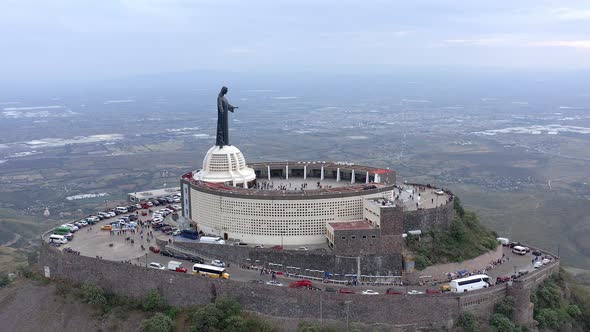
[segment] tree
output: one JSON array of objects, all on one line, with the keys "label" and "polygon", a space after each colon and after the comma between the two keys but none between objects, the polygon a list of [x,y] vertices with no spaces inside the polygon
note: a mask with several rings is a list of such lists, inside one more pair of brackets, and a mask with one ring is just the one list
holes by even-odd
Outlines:
[{"label": "tree", "polygon": [[456,324],[456,327],[460,329],[461,331],[470,332],[478,332],[480,331],[479,324],[476,319],[472,314],[468,313],[463,313],[459,318]]},{"label": "tree", "polygon": [[140,332],[169,332],[173,331],[175,325],[172,319],[166,315],[160,313],[156,313],[153,317],[143,320],[140,327]]},{"label": "tree", "polygon": [[149,311],[165,310],[166,309],[168,305],[165,299],[161,296],[157,290],[153,289],[148,292],[148,293],[144,299],[142,306],[144,310]]},{"label": "tree", "polygon": [[505,316],[504,315],[495,313],[490,318],[490,326],[492,326],[494,330],[494,331],[503,332],[514,332],[518,331],[517,327],[515,325],[510,319]]},{"label": "tree", "polygon": [[543,328],[552,329],[558,329],[560,325],[559,313],[555,309],[545,308],[539,311],[535,318],[539,323],[539,327]]},{"label": "tree", "polygon": [[515,299],[509,296],[505,298],[500,302],[495,305],[494,312],[500,314],[501,314],[510,319],[514,318],[513,317],[514,305],[515,305],[514,300]]},{"label": "tree", "polygon": [[191,331],[204,331],[202,332],[212,331],[216,330],[219,325],[220,319],[223,319],[223,312],[216,307],[214,303],[209,304],[196,310],[192,318],[193,322],[193,326],[191,327]]}]

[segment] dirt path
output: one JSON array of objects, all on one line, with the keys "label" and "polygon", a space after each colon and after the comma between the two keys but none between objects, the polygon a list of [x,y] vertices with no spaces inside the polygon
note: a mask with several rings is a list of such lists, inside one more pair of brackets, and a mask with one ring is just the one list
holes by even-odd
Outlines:
[{"label": "dirt path", "polygon": [[11,240],[2,244],[2,246],[9,247],[11,246],[20,240],[22,236],[20,234],[14,233],[14,238]]}]

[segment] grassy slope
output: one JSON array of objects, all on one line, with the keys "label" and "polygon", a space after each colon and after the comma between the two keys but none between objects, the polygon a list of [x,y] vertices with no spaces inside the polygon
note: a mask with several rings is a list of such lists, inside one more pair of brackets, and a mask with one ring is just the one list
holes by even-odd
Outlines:
[{"label": "grassy slope", "polygon": [[448,230],[436,229],[429,231],[418,241],[418,237],[408,236],[408,247],[415,254],[416,268],[422,269],[430,265],[451,262],[459,262],[476,257],[484,253],[497,247],[496,234],[481,224],[475,214],[464,210],[458,198],[456,198],[455,203],[456,217]]}]

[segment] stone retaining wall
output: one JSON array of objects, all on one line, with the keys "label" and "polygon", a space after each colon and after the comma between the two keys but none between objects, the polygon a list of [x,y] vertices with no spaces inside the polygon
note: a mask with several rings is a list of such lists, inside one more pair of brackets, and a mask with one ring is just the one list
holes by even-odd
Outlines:
[{"label": "stone retaining wall", "polygon": [[[76,284],[89,283],[98,285],[107,292],[134,298],[142,298],[152,289],[157,289],[172,306],[189,306],[209,303],[217,297],[226,295],[236,297],[245,309],[268,315],[312,320],[320,318],[320,307],[322,317],[326,319],[344,321],[346,317],[346,307],[349,306],[351,321],[369,324],[386,324],[397,326],[402,330],[426,329],[449,330],[462,312],[470,312],[484,318],[490,315],[494,304],[511,292],[519,296],[517,312],[531,307],[525,296],[531,292],[527,287],[531,287],[558,270],[559,262],[555,261],[548,266],[533,272],[515,286],[505,284],[474,292],[460,294],[369,296],[339,294],[261,285],[228,280],[219,280],[168,271],[156,270],[134,265],[120,263],[67,253],[43,243],[40,250],[39,265],[41,273],[49,272],[50,278],[65,280]],[[519,314],[519,318],[526,324],[532,324],[532,316]]]},{"label": "stone retaining wall", "polygon": [[[250,247],[187,242],[175,242],[174,246],[207,258],[213,258],[240,264],[253,263],[259,261],[260,265],[268,267],[267,263],[279,264],[300,268],[300,271],[308,270],[318,270],[341,274],[357,274],[357,263],[356,259],[336,257],[333,253],[312,250],[308,251],[292,250],[259,249]],[[371,275],[392,276],[401,276],[402,259],[401,254],[373,254],[361,256],[361,273],[368,274],[362,271],[368,271]]]},{"label": "stone retaining wall", "polygon": [[490,251],[473,259],[468,260],[458,263],[449,263],[430,266],[421,271],[416,270],[412,273],[406,274],[407,280],[414,283],[418,281],[421,276],[431,276],[435,280],[447,280],[447,274],[451,272],[455,272],[466,269],[470,272],[476,270],[481,270],[489,265],[490,262],[498,260],[502,258],[503,248],[500,244],[496,249],[497,250]]}]

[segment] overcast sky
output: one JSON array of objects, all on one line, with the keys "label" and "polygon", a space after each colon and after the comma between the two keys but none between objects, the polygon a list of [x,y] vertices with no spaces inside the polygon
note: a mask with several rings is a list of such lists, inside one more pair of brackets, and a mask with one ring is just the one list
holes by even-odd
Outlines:
[{"label": "overcast sky", "polygon": [[513,69],[549,69],[553,70],[590,68],[590,1],[558,1],[524,0],[513,1],[441,0],[382,1],[364,0],[351,1],[345,0],[324,1],[318,0],[275,1],[238,0],[2,0],[0,4],[0,29],[2,58],[0,72],[3,78],[25,79],[58,77],[63,79],[87,77],[100,78],[186,70],[279,71],[349,71],[354,72],[395,70],[401,67],[419,68],[456,66]]}]

